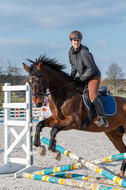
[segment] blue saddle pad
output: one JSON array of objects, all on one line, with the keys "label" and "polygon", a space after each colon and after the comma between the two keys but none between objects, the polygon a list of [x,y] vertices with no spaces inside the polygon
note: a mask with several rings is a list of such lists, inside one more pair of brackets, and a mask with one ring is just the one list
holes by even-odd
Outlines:
[{"label": "blue saddle pad", "polygon": [[[114,98],[115,97],[113,97],[110,95],[105,95],[107,96],[100,95],[100,99],[103,105],[105,114],[111,116],[115,114],[116,112],[116,102]],[[83,96],[85,104],[89,110],[91,112],[96,113],[94,109],[93,111],[91,107],[90,105],[89,103],[88,105],[88,103],[84,97],[85,96]]]}]

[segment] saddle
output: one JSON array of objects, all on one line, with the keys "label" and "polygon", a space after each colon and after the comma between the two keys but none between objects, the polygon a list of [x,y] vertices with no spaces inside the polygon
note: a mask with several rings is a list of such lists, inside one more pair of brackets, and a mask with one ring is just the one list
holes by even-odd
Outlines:
[{"label": "saddle", "polygon": [[[103,86],[99,88],[98,92],[98,96],[100,99],[103,105],[105,114],[111,116],[115,114],[116,112],[116,104],[115,100],[112,96],[108,94],[107,89],[107,87],[105,86]],[[87,107],[89,111],[89,112],[85,120],[83,125],[81,126],[80,130],[84,130],[88,127],[92,120],[95,114],[97,114],[93,105],[91,101],[90,100],[89,95],[88,86],[85,86],[85,88],[83,94],[83,98],[84,102]]]},{"label": "saddle", "polygon": [[[107,89],[107,87],[105,86],[103,86],[99,88],[98,92],[98,96],[100,99],[103,105],[105,114],[111,116],[115,114],[116,112],[116,103],[114,97],[112,97],[112,96],[108,94]],[[86,86],[83,93],[83,97],[85,104],[89,110],[91,112],[95,114],[96,114],[96,112],[94,107],[91,101],[90,100],[89,95],[88,86]]]}]

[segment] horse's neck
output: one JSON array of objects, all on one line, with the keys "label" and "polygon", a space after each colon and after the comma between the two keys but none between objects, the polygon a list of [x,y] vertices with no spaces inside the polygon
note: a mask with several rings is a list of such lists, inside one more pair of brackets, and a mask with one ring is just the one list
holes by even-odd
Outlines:
[{"label": "horse's neck", "polygon": [[58,100],[60,99],[64,99],[70,91],[74,91],[75,87],[72,85],[71,87],[71,80],[67,80],[69,79],[65,76],[65,74],[51,69],[46,67],[46,69],[45,76],[44,76],[48,82],[48,87],[52,97],[55,102],[55,103],[60,101]]},{"label": "horse's neck", "polygon": [[66,76],[61,73],[57,71],[51,71],[49,68],[48,70],[48,74],[47,79],[48,77],[48,82],[49,90],[53,92],[54,91],[55,92],[61,89],[63,89],[63,87],[65,87],[68,83],[68,82],[65,77]]},{"label": "horse's neck", "polygon": [[59,79],[55,80],[55,78],[53,79],[52,80],[49,85],[49,90],[55,102],[59,100],[57,99],[61,99],[61,96],[65,96],[64,95],[68,93],[66,92],[68,92],[66,87],[67,85],[68,84],[61,81],[57,80]]}]

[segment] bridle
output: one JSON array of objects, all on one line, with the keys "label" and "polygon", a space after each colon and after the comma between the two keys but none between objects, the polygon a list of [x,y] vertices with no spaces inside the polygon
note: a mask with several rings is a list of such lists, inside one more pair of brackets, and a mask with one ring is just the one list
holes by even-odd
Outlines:
[{"label": "bridle", "polygon": [[37,97],[42,96],[46,96],[46,91],[48,87],[46,79],[45,79],[41,73],[31,76],[30,75],[28,76],[30,84],[31,83],[32,83],[33,89],[33,91],[35,91],[35,82],[31,79],[34,79],[37,75],[41,81],[40,82],[42,81],[42,87],[41,92],[33,92],[32,93],[33,96],[39,96]]}]

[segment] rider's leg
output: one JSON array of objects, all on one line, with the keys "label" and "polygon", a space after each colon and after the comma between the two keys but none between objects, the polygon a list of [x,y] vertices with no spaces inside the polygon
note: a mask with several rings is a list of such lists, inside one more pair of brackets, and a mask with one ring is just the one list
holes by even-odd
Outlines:
[{"label": "rider's leg", "polygon": [[93,103],[93,104],[98,115],[98,120],[96,121],[95,122],[96,125],[101,126],[108,127],[109,125],[107,121],[105,113],[104,114],[104,109],[100,99],[97,97],[96,97]]},{"label": "rider's leg", "polygon": [[98,120],[96,121],[95,122],[96,125],[101,126],[108,127],[109,125],[108,123],[105,115],[103,106],[99,98],[98,97],[98,91],[100,83],[100,77],[98,77],[100,76],[96,77],[89,81],[88,85],[89,95],[90,99],[93,104],[98,115]]}]

